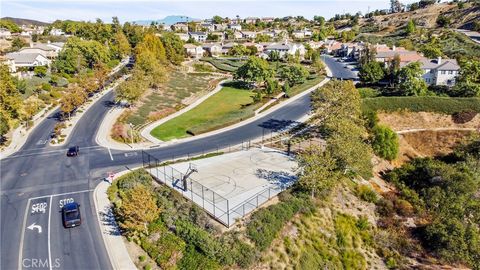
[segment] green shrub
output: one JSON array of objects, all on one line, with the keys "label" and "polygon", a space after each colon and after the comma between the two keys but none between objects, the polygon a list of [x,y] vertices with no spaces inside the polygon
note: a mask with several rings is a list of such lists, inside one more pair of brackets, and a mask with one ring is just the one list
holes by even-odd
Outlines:
[{"label": "green shrub", "polygon": [[183,256],[178,265],[178,269],[183,270],[188,270],[197,269],[199,270],[204,269],[221,269],[217,262],[197,251],[193,245],[187,247],[186,251]]},{"label": "green shrub", "polygon": [[144,255],[140,255],[138,258],[140,262],[142,262],[146,260],[146,256]]},{"label": "green shrub", "polygon": [[376,125],[373,129],[373,134],[372,147],[376,155],[388,160],[394,160],[397,156],[399,152],[399,142],[397,134],[387,126]]},{"label": "green shrub", "polygon": [[147,187],[151,187],[152,185],[153,178],[152,177],[146,170],[142,169],[139,169],[124,175],[118,178],[117,183],[119,189],[123,191],[133,188],[139,184],[143,185]]},{"label": "green shrub", "polygon": [[253,214],[250,221],[247,226],[247,235],[256,245],[260,250],[264,250],[269,247],[272,241],[274,240],[285,223],[301,210],[308,209],[310,204],[310,200],[304,197],[298,198],[292,196],[286,200],[274,205],[259,210]]},{"label": "green shrub", "polygon": [[375,191],[371,189],[368,185],[361,185],[357,186],[357,196],[361,199],[368,202],[372,203],[376,203],[378,199],[378,197]]},{"label": "green shrub", "polygon": [[153,268],[151,266],[147,264],[147,265],[144,266],[144,270],[150,270]]},{"label": "green shrub", "polygon": [[427,97],[387,97],[367,98],[362,100],[362,109],[365,111],[371,110],[376,111],[384,111],[391,112],[403,110],[408,110],[414,112],[422,112],[420,111],[442,113],[450,115],[457,112],[467,111],[465,110],[480,112],[480,98],[463,98],[441,97],[435,97],[429,96]]},{"label": "green shrub", "polygon": [[371,88],[366,87],[364,88],[358,88],[358,90],[360,94],[361,98],[374,98],[380,95],[380,92],[378,90]]}]

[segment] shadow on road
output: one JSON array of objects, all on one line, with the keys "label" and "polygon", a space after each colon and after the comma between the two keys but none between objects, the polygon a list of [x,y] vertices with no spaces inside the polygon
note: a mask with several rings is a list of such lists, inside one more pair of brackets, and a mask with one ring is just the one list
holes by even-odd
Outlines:
[{"label": "shadow on road", "polygon": [[300,122],[289,120],[284,120],[270,119],[258,125],[261,127],[275,132],[285,130],[291,127],[291,126],[299,124]]}]

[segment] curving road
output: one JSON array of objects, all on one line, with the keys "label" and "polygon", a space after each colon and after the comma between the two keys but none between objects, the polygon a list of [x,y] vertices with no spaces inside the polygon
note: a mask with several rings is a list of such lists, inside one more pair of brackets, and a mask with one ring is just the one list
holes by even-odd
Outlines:
[{"label": "curving road", "polygon": [[[41,269],[112,269],[96,219],[91,191],[108,172],[116,172],[141,165],[141,151],[120,151],[106,149],[97,145],[95,141],[95,136],[103,118],[110,109],[109,105],[114,96],[113,91],[102,98],[89,109],[76,125],[65,147],[50,146],[47,140],[56,123],[54,113],[33,130],[24,146],[13,155],[0,161],[1,218],[0,223],[0,253],[1,269],[26,269],[30,268]],[[251,123],[223,133],[191,141],[149,150],[148,152],[161,159],[168,159],[172,157],[211,151],[229,145],[234,145],[257,138],[276,130],[285,128],[310,112],[310,97],[307,95]],[[72,200],[80,202],[83,224],[79,227],[67,230],[62,227],[60,212],[61,205]],[[332,72],[333,77],[346,79],[355,76],[342,64],[326,56],[325,61]],[[80,156],[74,158],[66,158],[65,153],[68,145],[80,145]]]}]

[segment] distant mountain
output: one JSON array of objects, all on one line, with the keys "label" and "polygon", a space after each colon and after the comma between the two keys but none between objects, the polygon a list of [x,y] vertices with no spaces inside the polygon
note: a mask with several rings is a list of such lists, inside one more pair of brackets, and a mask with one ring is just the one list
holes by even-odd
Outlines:
[{"label": "distant mountain", "polygon": [[42,26],[46,26],[50,24],[48,23],[47,23],[35,20],[19,18],[7,17],[2,17],[1,19],[9,20],[20,26],[23,25],[31,25]]},{"label": "distant mountain", "polygon": [[153,22],[160,24],[171,25],[172,25],[179,22],[183,22],[190,21],[188,22],[194,21],[198,21],[201,19],[197,19],[186,16],[172,15],[174,16],[168,16],[160,20],[141,20],[135,21],[133,22],[139,25],[149,25]]}]

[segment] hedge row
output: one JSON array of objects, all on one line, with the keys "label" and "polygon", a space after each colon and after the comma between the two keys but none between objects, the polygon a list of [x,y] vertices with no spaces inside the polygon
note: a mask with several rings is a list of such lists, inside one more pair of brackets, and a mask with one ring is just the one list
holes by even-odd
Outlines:
[{"label": "hedge row", "polygon": [[452,114],[464,111],[471,111],[480,112],[480,98],[459,98],[445,97],[424,96],[420,97],[387,97],[367,98],[362,100],[362,109],[365,111],[385,111],[390,112],[402,110],[407,110],[415,112],[425,111],[428,112],[434,112],[448,114]]}]

